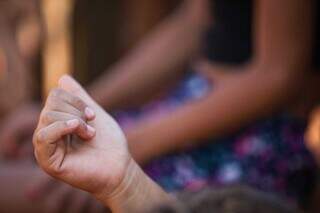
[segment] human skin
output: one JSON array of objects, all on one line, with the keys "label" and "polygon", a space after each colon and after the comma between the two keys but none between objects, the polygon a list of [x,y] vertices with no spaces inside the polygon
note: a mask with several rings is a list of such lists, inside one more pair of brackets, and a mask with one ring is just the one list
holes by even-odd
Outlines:
[{"label": "human skin", "polygon": [[[0,180],[1,195],[0,198],[0,212],[22,213],[23,212],[43,212],[47,213],[68,212],[72,213],[83,212],[105,212],[101,205],[91,196],[87,193],[73,188],[63,183],[57,181],[51,178],[46,174],[37,168],[33,163],[24,161],[14,162],[0,162]],[[32,185],[39,184],[41,183],[43,188],[38,189],[42,191],[32,191]]]},{"label": "human skin", "polygon": [[[0,117],[2,117],[11,111],[17,106],[29,100],[31,96],[29,84],[29,77],[28,69],[25,62],[21,56],[19,52],[18,47],[14,39],[14,31],[4,20],[0,20],[0,47],[4,56],[2,59],[6,61],[4,61],[6,71],[3,79],[0,83],[0,96],[1,100],[0,111]],[[19,85],[19,87],[16,86]]]},{"label": "human skin", "polygon": [[88,91],[99,104],[109,111],[116,110],[133,105],[138,105],[153,97],[154,94],[162,90],[171,82],[182,74],[187,63],[196,57],[201,48],[203,36],[207,29],[210,15],[208,10],[209,6],[209,1],[205,0],[184,0],[181,4],[172,14],[167,17],[158,25],[153,28],[147,36],[121,60],[117,62],[112,66],[89,87]]},{"label": "human skin", "polygon": [[[33,77],[31,72],[39,49],[42,32],[39,10],[39,0],[32,0],[23,2],[15,0],[5,0],[0,2],[0,59],[0,65],[2,61],[3,67],[0,66],[0,116],[1,120],[0,125],[0,152],[5,150],[1,145],[5,146],[10,143],[17,145],[25,135],[27,131],[30,135],[34,129],[40,112],[39,104],[32,103]],[[2,126],[10,123],[12,132]],[[22,110],[27,116],[21,116]]]},{"label": "human skin", "polygon": [[[238,130],[252,122],[270,115],[275,112],[289,108],[296,102],[305,86],[306,73],[311,69],[311,54],[313,39],[313,1],[296,0],[292,1],[286,0],[280,4],[275,0],[256,0],[255,5],[255,14],[253,26],[254,32],[253,57],[245,66],[221,66],[215,63],[211,64],[211,71],[232,72],[238,72],[197,103],[188,104],[165,116],[160,119],[151,119],[147,118],[126,133],[131,151],[135,159],[142,163],[147,162],[152,158],[180,149],[198,144],[201,139],[218,137]],[[201,41],[208,25],[208,0],[186,0],[176,12],[161,24],[143,41],[123,59],[110,68],[109,73],[104,75],[89,88],[90,93],[98,103],[109,110],[123,108],[121,107],[145,100],[181,73],[180,68],[194,57],[200,48]],[[295,23],[301,23],[301,27],[297,28]],[[189,144],[192,140],[196,143]]]},{"label": "human skin", "polygon": [[[122,60],[115,64],[96,81],[89,87],[89,92],[98,103],[109,111],[121,108],[125,108],[125,106],[141,104],[152,97],[154,93],[164,88],[167,82],[181,75],[181,68],[198,52],[204,30],[205,31],[208,20],[207,5],[207,0],[186,0],[174,13],[167,18],[148,35],[146,39],[133,50]],[[19,135],[20,130],[26,126],[20,127],[21,121],[13,114],[6,117],[10,123],[14,123],[12,131]],[[5,144],[12,143],[19,144],[12,133],[6,139],[0,139],[4,147],[9,147]],[[32,122],[22,122],[28,124],[29,128],[35,126],[38,116],[34,116],[35,119],[28,120]],[[37,110],[37,104],[33,104],[35,107],[31,111]],[[167,53],[170,48],[170,54]],[[138,97],[134,94],[140,94]],[[9,152],[7,149],[3,152]],[[136,90],[136,93],[131,92]],[[170,47],[175,46],[175,48]]]},{"label": "human skin", "polygon": [[[128,150],[125,137],[116,122],[98,105],[91,99],[78,83],[68,76],[64,76],[59,81],[60,88],[52,91],[49,96],[40,117],[39,123],[34,135],[33,143],[35,148],[35,155],[38,163],[42,169],[52,176],[75,187],[86,191],[90,193],[112,210],[112,212],[141,212],[146,208],[150,208],[155,205],[171,199],[162,189],[149,178],[144,173],[131,156]],[[148,203],[144,203],[145,199],[148,199]]]},{"label": "human skin", "polygon": [[[308,73],[311,69],[311,55],[313,40],[313,1],[306,2],[302,0],[284,1],[280,4],[275,0],[256,0],[255,5],[253,52],[253,57],[248,63],[242,66],[222,66],[213,62],[206,69],[213,73],[218,72],[236,73],[220,84],[202,100],[182,106],[166,116],[154,118],[146,117],[126,131],[130,150],[136,160],[140,163],[146,163],[151,159],[186,147],[197,146],[202,139],[215,138],[236,131],[257,120],[271,115],[275,112],[294,108],[294,104],[303,96],[302,92],[308,87]],[[208,20],[208,1],[186,1],[177,16],[173,16],[157,28],[144,41],[124,59],[114,65],[109,75],[102,76],[89,90],[95,99],[108,109],[120,108],[124,105],[130,104],[130,100],[138,100],[151,94],[179,73],[178,67],[191,59],[199,48],[200,41],[206,29]],[[192,36],[185,38],[186,29],[191,30],[187,34]],[[301,27],[297,28],[296,23],[301,23]],[[184,41],[183,45],[178,41]],[[188,55],[181,54],[182,51]]]},{"label": "human skin", "polygon": [[320,162],[320,109],[319,107],[311,114],[310,119],[310,121],[309,126],[306,132],[305,138],[306,144],[309,149],[314,155],[318,162],[319,164]]},{"label": "human skin", "polygon": [[[19,43],[20,39],[16,39],[21,27],[21,22],[34,14],[35,0],[23,2],[14,0],[6,0],[0,2],[0,51],[3,67],[0,67],[0,76],[0,116],[1,120],[0,125],[0,152],[4,150],[1,145],[8,143],[16,143],[17,138],[22,139],[18,136],[23,136],[25,132],[31,133],[34,128],[38,115],[35,110],[40,111],[35,107],[26,106],[32,100],[32,84],[30,68],[32,63],[30,58],[26,56],[27,52],[31,58],[32,53],[37,51],[36,45],[32,43],[39,43],[38,37],[34,35],[22,36],[28,40],[29,48],[33,47],[34,49],[23,48]],[[13,132],[8,131],[4,126],[10,124],[12,128]],[[23,110],[28,116],[20,116]],[[18,115],[15,119],[11,119],[14,115]],[[14,126],[12,120],[16,120]],[[5,137],[9,135],[11,137]]]},{"label": "human skin", "polygon": [[[147,118],[142,120],[126,133],[131,151],[135,159],[141,163],[147,162],[151,159],[187,147],[199,145],[203,139],[219,137],[238,130],[252,122],[270,115],[276,112],[290,108],[304,90],[307,74],[312,69],[311,61],[313,38],[313,5],[311,1],[307,2],[299,0],[291,1],[279,1],[259,0],[255,5],[256,16],[254,26],[255,33],[253,57],[249,63],[243,66],[220,66],[216,64],[211,64],[211,69],[238,73],[231,77],[225,82],[218,86],[203,99],[187,104],[160,118]],[[302,23],[303,27],[297,29],[296,23]]]}]

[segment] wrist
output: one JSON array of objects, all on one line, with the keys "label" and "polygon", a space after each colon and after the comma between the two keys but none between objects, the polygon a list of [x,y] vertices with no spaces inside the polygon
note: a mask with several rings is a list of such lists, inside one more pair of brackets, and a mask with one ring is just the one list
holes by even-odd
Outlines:
[{"label": "wrist", "polygon": [[103,186],[99,191],[91,193],[104,204],[109,207],[109,206],[113,205],[113,201],[120,198],[122,199],[123,195],[126,191],[130,191],[130,190],[132,183],[136,178],[138,172],[137,171],[137,166],[134,160],[130,157],[130,159],[127,167],[123,173],[124,174],[121,178],[120,176],[121,181],[120,182],[117,186],[113,187],[112,186],[113,190],[110,190],[107,179],[106,182],[101,185],[106,185],[105,189]]},{"label": "wrist", "polygon": [[[155,183],[147,176],[133,159],[131,159],[122,181],[116,189],[112,193],[108,193],[102,192],[98,194],[95,194],[95,197],[116,213],[127,212],[142,212],[151,207],[158,204],[171,200],[168,194],[167,194]],[[148,199],[148,203],[144,202]]]}]

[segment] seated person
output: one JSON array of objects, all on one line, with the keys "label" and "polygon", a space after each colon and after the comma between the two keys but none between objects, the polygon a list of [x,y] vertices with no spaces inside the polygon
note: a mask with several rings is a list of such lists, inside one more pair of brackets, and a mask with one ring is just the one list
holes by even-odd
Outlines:
[{"label": "seated person", "polygon": [[[254,187],[279,194],[298,203],[305,203],[313,187],[315,164],[314,160],[303,142],[304,122],[287,112],[298,100],[304,85],[309,83],[306,79],[306,75],[312,69],[317,70],[319,66],[319,48],[315,48],[316,57],[312,57],[312,48],[319,35],[316,31],[314,8],[318,9],[315,1],[293,0],[280,1],[274,0],[185,0],[179,9],[167,19],[130,54],[112,67],[112,71],[95,82],[89,90],[96,101],[108,110],[116,110],[128,104],[140,103],[157,94],[175,80],[183,75],[188,76],[181,79],[181,88],[155,108],[156,112],[171,112],[161,116],[145,113],[131,125],[126,125],[125,132],[130,152],[139,164],[147,164],[144,171],[167,191],[172,191],[203,187],[207,185],[226,185],[232,183],[245,183]],[[201,55],[205,62],[196,60],[202,46],[207,48]],[[190,69],[181,69],[189,62],[196,64],[190,73]],[[129,120],[122,115],[121,124]],[[145,107],[149,109],[160,104],[153,104]],[[12,137],[19,132],[12,130]],[[15,123],[19,124],[14,116]]]},{"label": "seated person", "polygon": [[[39,1],[35,0],[22,1],[18,0],[0,0],[0,130],[0,212],[53,212],[100,212],[104,210],[101,205],[92,198],[88,194],[75,189],[67,185],[54,180],[35,166],[32,156],[32,148],[31,143],[33,130],[38,119],[40,107],[35,104],[30,104],[33,95],[32,93],[34,76],[32,70],[40,44],[41,30],[38,11]],[[15,143],[9,143],[5,144],[2,142],[16,140],[23,144],[23,148],[8,158],[4,154],[3,150],[17,147]],[[15,122],[9,122],[12,115],[16,118]],[[35,191],[35,185],[38,185]],[[19,128],[15,128],[18,124]]]},{"label": "seated person", "polygon": [[89,192],[114,212],[146,212],[157,206],[163,206],[150,212],[211,212],[215,210],[219,212],[257,212],[297,212],[293,209],[269,198],[241,188],[230,192],[218,190],[217,194],[209,193],[212,197],[199,197],[197,202],[191,199],[185,204],[175,202],[175,198],[168,194],[145,174],[129,153],[126,139],[122,131],[114,119],[103,110],[85,91],[72,77],[65,76],[60,79],[59,88],[53,90],[50,94],[43,109],[34,138],[35,155],[40,167],[50,175],[75,187]]}]

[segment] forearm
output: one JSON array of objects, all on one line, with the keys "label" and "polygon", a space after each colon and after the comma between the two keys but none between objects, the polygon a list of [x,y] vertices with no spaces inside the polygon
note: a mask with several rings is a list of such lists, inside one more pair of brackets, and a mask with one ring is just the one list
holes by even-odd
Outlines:
[{"label": "forearm", "polygon": [[[195,53],[199,46],[206,19],[201,12],[189,12],[190,8],[185,9],[188,5],[181,8],[175,14],[168,18],[161,24],[121,61],[117,63],[97,81],[90,87],[89,91],[97,102],[108,109],[112,109],[137,100],[146,97],[161,88],[161,83],[178,75],[179,70]],[[140,94],[138,98],[136,94]]]},{"label": "forearm", "polygon": [[1,88],[0,95],[2,102],[0,106],[0,116],[11,111],[14,107],[31,99],[32,95],[30,87],[31,87],[31,82],[30,73],[26,63],[20,55],[18,46],[14,39],[14,34],[12,29],[8,26],[0,21],[0,48],[3,48],[3,51],[6,67],[4,79],[0,83]]},{"label": "forearm", "polygon": [[197,102],[187,104],[166,116],[157,120],[145,120],[133,130],[128,132],[128,138],[130,147],[133,155],[138,162],[144,162],[149,160],[154,157],[160,156],[169,152],[200,144],[203,139],[216,138],[238,130],[258,119],[262,118],[282,109],[293,99],[299,88],[297,81],[293,79],[288,79],[287,76],[275,74],[277,72],[264,72],[247,71],[236,76],[235,79],[229,79],[228,83],[216,87],[208,96]]},{"label": "forearm", "polygon": [[95,197],[103,203],[115,213],[129,212],[136,213],[144,212],[154,207],[173,200],[171,196],[165,192],[143,172],[139,166],[133,161],[130,165],[126,175],[120,186],[112,195],[104,196],[103,192],[95,195]]}]

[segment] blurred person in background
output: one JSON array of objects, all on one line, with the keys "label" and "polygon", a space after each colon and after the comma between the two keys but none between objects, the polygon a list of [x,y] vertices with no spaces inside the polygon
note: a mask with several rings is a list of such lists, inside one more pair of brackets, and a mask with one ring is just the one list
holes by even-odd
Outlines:
[{"label": "blurred person in background", "polygon": [[[36,80],[34,75],[35,59],[39,52],[41,32],[41,26],[39,16],[39,6],[35,0],[22,2],[13,0],[0,1],[0,42],[1,60],[3,65],[0,73],[1,77],[0,89],[0,117],[1,141],[12,140],[21,140],[26,139],[26,136],[31,137],[30,131],[34,129],[34,124],[37,120],[36,118],[39,114],[40,104],[33,104],[35,93],[35,89]],[[15,138],[9,138],[12,134]],[[12,142],[6,145],[14,145]],[[19,132],[19,135],[13,131]]]},{"label": "blurred person in background", "polygon": [[[319,62],[317,38],[318,34],[318,23],[315,19],[318,7],[317,3],[312,1],[276,1],[204,1],[185,1],[180,8],[144,40],[124,59],[111,68],[114,72],[105,77],[101,77],[89,90],[95,99],[107,109],[112,111],[125,106],[131,106],[146,101],[144,107],[115,114],[125,130],[131,152],[136,160],[145,166],[145,172],[168,191],[199,188],[209,185],[226,185],[238,182],[244,183],[266,191],[277,193],[295,202],[305,203],[313,186],[315,173],[315,162],[303,143],[304,121],[290,112],[301,99],[302,94]],[[160,99],[148,102],[148,98],[154,98],[156,93]],[[172,90],[167,91],[170,83],[174,85]],[[184,66],[189,63],[190,68],[185,71]],[[179,83],[174,83],[177,78]]]},{"label": "blurred person in background", "polygon": [[[0,2],[0,130],[0,186],[1,190],[0,197],[0,212],[100,212],[104,211],[101,205],[87,194],[64,184],[54,180],[44,173],[39,170],[34,164],[32,156],[33,151],[30,145],[34,128],[39,116],[40,104],[34,102],[38,85],[36,85],[37,80],[34,72],[42,36],[42,30],[39,3],[37,0],[20,1],[16,0],[5,0]],[[16,153],[14,141],[22,141],[22,146]],[[3,150],[12,150],[11,155],[4,155]],[[39,185],[41,183],[41,188],[37,188],[38,191],[32,190],[34,185]],[[3,143],[3,141],[10,141],[10,143]]]},{"label": "blurred person in background", "polygon": [[[277,1],[273,0],[212,1],[206,0],[185,0],[177,10],[150,33],[140,44],[89,87],[90,92],[96,101],[109,111],[113,111],[124,128],[132,155],[140,164],[144,164],[146,173],[168,191],[187,189],[197,189],[209,185],[226,185],[236,183],[244,183],[265,191],[276,193],[294,202],[305,203],[311,192],[315,171],[314,160],[303,143],[304,121],[291,113],[293,108],[302,102],[302,94],[319,65],[318,22],[316,14],[319,6],[316,1],[292,0]],[[136,105],[144,106],[135,110]],[[119,109],[130,109],[125,112]]]}]

